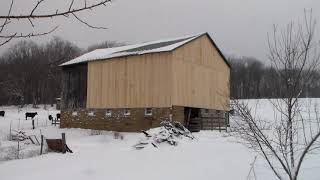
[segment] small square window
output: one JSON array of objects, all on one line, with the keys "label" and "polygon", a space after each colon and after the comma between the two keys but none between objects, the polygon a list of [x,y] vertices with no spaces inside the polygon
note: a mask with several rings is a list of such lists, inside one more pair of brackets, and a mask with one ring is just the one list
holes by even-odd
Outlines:
[{"label": "small square window", "polygon": [[95,116],[95,114],[92,110],[91,112],[88,112],[88,116]]},{"label": "small square window", "polygon": [[105,115],[107,117],[111,117],[112,115],[112,110],[111,109],[107,109]]},{"label": "small square window", "polygon": [[72,111],[72,116],[78,116],[78,114],[75,110],[73,113]]},{"label": "small square window", "polygon": [[145,116],[151,116],[152,114],[152,108],[145,108]]},{"label": "small square window", "polygon": [[125,116],[129,116],[130,114],[130,110],[127,108],[124,109],[124,114]]}]

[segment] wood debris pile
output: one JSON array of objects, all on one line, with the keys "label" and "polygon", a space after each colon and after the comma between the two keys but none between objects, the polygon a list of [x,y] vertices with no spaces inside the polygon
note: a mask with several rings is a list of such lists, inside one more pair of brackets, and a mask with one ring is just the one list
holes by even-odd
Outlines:
[{"label": "wood debris pile", "polygon": [[146,139],[142,140],[133,147],[137,149],[142,149],[150,145],[151,145],[156,148],[162,143],[166,142],[167,143],[174,146],[178,145],[178,141],[183,138],[194,139],[194,137],[190,131],[186,128],[179,122],[175,121],[171,122],[172,121],[164,121],[160,123],[161,127],[152,129],[148,131],[143,131],[141,132],[145,135]]}]

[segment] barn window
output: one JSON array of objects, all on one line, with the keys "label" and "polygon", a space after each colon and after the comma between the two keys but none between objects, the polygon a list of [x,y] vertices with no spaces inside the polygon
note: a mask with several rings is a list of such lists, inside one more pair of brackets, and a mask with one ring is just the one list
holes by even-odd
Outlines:
[{"label": "barn window", "polygon": [[145,108],[145,116],[151,116],[152,114],[152,108]]},{"label": "barn window", "polygon": [[78,116],[78,114],[75,110],[73,113],[72,111],[72,116]]},{"label": "barn window", "polygon": [[218,110],[216,111],[219,116],[224,116],[224,112],[220,110]]},{"label": "barn window", "polygon": [[88,113],[88,116],[95,116],[95,113],[92,111]]},{"label": "barn window", "polygon": [[107,109],[105,115],[107,117],[111,117],[112,113],[111,109]]},{"label": "barn window", "polygon": [[127,108],[124,109],[124,114],[125,116],[129,116],[130,114],[130,110]]}]

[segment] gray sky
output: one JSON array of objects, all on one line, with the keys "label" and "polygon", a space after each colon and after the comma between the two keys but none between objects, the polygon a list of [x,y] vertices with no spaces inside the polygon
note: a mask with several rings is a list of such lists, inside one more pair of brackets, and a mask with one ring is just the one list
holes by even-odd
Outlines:
[{"label": "gray sky", "polygon": [[[83,48],[93,44],[101,42],[105,40],[114,40],[129,43],[135,43],[196,33],[201,32],[208,32],[212,34],[215,41],[225,55],[248,56],[253,56],[266,61],[267,47],[267,32],[272,32],[272,24],[284,25],[292,20],[296,21],[302,18],[304,8],[312,8],[314,16],[319,19],[320,15],[320,0],[206,0],[115,0],[106,7],[101,7],[92,11],[85,12],[80,14],[81,17],[94,25],[107,27],[107,30],[101,30],[91,29],[73,19],[59,18],[55,20],[43,21],[35,23],[36,27],[33,30],[28,22],[21,22],[11,25],[5,33],[16,32],[42,31],[51,29],[56,24],[60,25],[58,30],[51,34],[45,37],[32,39],[38,42],[42,43],[55,36],[59,36],[70,41]],[[56,8],[63,7],[67,8],[69,4],[66,0],[48,0],[38,12],[47,11],[55,12]],[[14,12],[21,14],[24,12],[30,12],[34,1],[32,0],[15,0]],[[0,3],[0,10],[1,14],[6,14],[11,0],[2,0]],[[0,55],[4,52],[14,42],[0,48]],[[78,1],[80,4],[84,1]]]}]

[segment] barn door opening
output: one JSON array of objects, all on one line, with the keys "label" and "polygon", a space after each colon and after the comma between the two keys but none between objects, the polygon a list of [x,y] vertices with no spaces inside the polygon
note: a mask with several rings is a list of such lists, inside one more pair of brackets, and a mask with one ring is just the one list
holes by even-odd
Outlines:
[{"label": "barn door opening", "polygon": [[186,107],[184,109],[185,124],[188,129],[192,132],[199,132],[201,128],[201,121],[200,112],[200,108],[196,108]]}]

